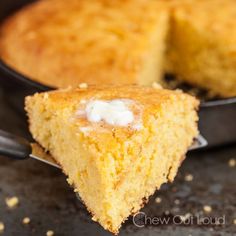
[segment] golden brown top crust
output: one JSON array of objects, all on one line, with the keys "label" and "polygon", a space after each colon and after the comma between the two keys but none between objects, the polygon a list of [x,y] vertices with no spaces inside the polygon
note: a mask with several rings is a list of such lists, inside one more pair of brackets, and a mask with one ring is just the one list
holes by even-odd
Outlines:
[{"label": "golden brown top crust", "polygon": [[33,101],[36,102],[41,100],[41,102],[52,110],[58,111],[59,113],[63,110],[68,110],[68,113],[72,113],[76,114],[76,112],[79,108],[81,101],[87,102],[91,100],[105,100],[122,99],[126,99],[133,100],[142,110],[143,120],[153,115],[155,116],[156,114],[167,106],[177,102],[183,103],[183,106],[188,105],[196,110],[199,104],[198,100],[190,95],[184,93],[180,91],[174,91],[161,89],[157,89],[148,87],[132,86],[117,86],[115,89],[111,86],[90,86],[86,89],[76,88],[72,88],[64,89],[43,93],[38,93],[32,96],[26,97],[26,108],[28,103]]},{"label": "golden brown top crust", "polygon": [[194,97],[188,94],[184,93],[180,90],[170,90],[159,88],[144,87],[135,85],[131,86],[117,86],[114,88],[113,86],[105,85],[101,86],[89,85],[88,88],[70,88],[55,90],[47,92],[41,93],[37,93],[32,96],[29,96],[25,99],[31,99],[33,96],[36,100],[38,96],[38,98],[45,98],[52,103],[57,104],[57,107],[63,109],[64,107],[73,106],[73,104],[78,104],[82,100],[89,100],[93,99],[102,100],[110,100],[120,98],[133,100],[147,107],[152,107],[153,109],[159,105],[159,104],[163,104],[167,101],[172,101],[172,102],[181,100],[183,101],[187,101],[194,104],[196,107],[199,103],[198,100]]},{"label": "golden brown top crust", "polygon": [[56,87],[66,87],[70,85],[77,85],[82,82],[93,83],[104,83],[126,84],[135,83],[139,72],[143,64],[143,61],[147,59],[146,51],[150,46],[150,35],[157,30],[163,20],[167,18],[166,11],[162,9],[162,4],[154,0],[97,0],[93,1],[83,0],[73,0],[69,1],[61,0],[42,0],[24,8],[8,19],[5,22],[0,30],[0,55],[10,66],[40,82]]}]

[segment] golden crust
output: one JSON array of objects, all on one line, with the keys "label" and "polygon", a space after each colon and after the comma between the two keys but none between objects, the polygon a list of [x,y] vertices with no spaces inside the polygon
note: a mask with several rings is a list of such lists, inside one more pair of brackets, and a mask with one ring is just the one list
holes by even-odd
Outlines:
[{"label": "golden crust", "polygon": [[[164,101],[169,100],[174,101],[175,99],[179,99],[193,102],[196,106],[199,104],[198,100],[194,97],[188,94],[184,93],[180,90],[171,90],[159,88],[155,88],[133,85],[125,86],[127,85],[122,85],[114,87],[107,85],[89,85],[88,88],[82,88],[78,87],[74,88],[69,87],[64,89],[54,90],[48,92],[42,93],[37,93],[33,96],[38,97],[45,97],[46,99],[50,98],[50,100],[56,103],[60,107],[65,107],[69,104],[73,104],[73,102],[77,102],[85,99],[97,99],[110,100],[118,98],[130,99],[134,99],[138,102],[144,105],[153,109],[158,109],[158,104],[162,104]],[[26,96],[26,101],[28,98]]]},{"label": "golden crust", "polygon": [[[74,88],[61,89],[44,93],[37,93],[33,96],[35,100],[42,98],[46,99],[48,106],[52,106],[53,110],[55,107],[58,111],[70,108],[75,112],[80,109],[79,101],[100,100],[110,100],[119,98],[120,99],[127,99],[134,100],[135,104],[133,108],[134,113],[140,112],[142,115],[142,120],[144,127],[150,116],[162,111],[163,107],[167,106],[176,101],[180,100],[184,104],[192,104],[193,108],[197,109],[199,102],[196,98],[179,90],[174,91],[160,88],[159,89],[147,87],[135,86],[137,85],[129,86],[116,86],[115,90],[112,86],[105,85],[101,86],[90,85],[88,89]],[[112,141],[115,135],[115,139],[128,139],[138,131],[130,127],[126,128],[120,127],[107,126],[103,124],[101,129],[113,129],[112,133],[108,132],[104,137],[104,141],[97,129],[92,130],[92,135],[90,135],[91,139],[96,139],[102,144],[100,145],[108,144],[107,148],[112,149]],[[77,127],[85,127],[90,123],[85,119],[76,119]],[[31,96],[26,97],[26,107],[28,99],[32,100]],[[100,127],[100,124],[94,127],[96,128]],[[106,141],[110,139],[110,143]]]},{"label": "golden crust", "polygon": [[[154,50],[153,48],[158,47],[157,53],[162,57],[164,41],[167,24],[167,13],[160,3],[154,0],[122,0],[118,1],[102,0],[97,0],[92,2],[85,0],[73,0],[69,2],[64,0],[42,0],[24,8],[6,20],[1,29],[0,48],[0,56],[12,67],[35,80],[54,87],[64,87],[77,85],[82,82],[93,84],[111,83],[116,84],[148,83],[145,81],[140,81],[140,77],[144,70],[145,64],[151,56]],[[158,78],[161,68],[161,58],[155,66],[158,70]]]}]

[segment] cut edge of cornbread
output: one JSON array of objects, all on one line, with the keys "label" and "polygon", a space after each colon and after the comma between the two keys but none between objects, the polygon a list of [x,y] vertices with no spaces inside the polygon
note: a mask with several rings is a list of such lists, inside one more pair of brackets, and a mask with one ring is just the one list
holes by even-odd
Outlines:
[{"label": "cut edge of cornbread", "polygon": [[[44,149],[49,151],[62,168],[64,172],[68,177],[68,182],[73,185],[90,212],[93,216],[93,220],[97,221],[106,229],[117,234],[121,224],[129,215],[138,211],[149,196],[164,183],[173,180],[179,167],[185,156],[187,149],[191,144],[193,139],[198,134],[197,123],[198,118],[196,111],[199,102],[194,98],[183,93],[159,89],[118,87],[115,93],[112,88],[99,90],[93,89],[88,93],[82,89],[36,94],[26,98],[26,110],[28,114],[31,132],[34,138]],[[113,99],[119,96],[132,99],[143,107],[142,118],[144,127],[140,130],[131,130],[127,128],[114,127],[107,130],[102,126],[88,133],[81,131],[81,122],[73,118],[80,100],[95,97]]]},{"label": "cut edge of cornbread", "polygon": [[184,0],[182,1],[174,1],[172,7],[170,18],[170,26],[168,35],[166,56],[164,65],[166,72],[175,76],[177,80],[182,81],[206,90],[212,95],[224,98],[236,96],[236,60],[235,47],[236,33],[233,20],[236,13],[235,7],[236,5],[235,1],[230,0],[226,1],[222,0],[216,0],[213,4],[211,0],[201,0],[197,1],[191,0]]},{"label": "cut edge of cornbread", "polygon": [[159,20],[154,28],[153,26],[153,31],[151,35],[149,37],[149,46],[147,51],[143,58],[143,67],[139,74],[138,73],[138,78],[136,84],[149,86],[153,83],[162,81],[162,80],[164,76],[164,64],[163,66],[166,47],[166,42],[167,34],[169,31],[169,14],[166,9],[159,12],[159,15],[160,13]]}]

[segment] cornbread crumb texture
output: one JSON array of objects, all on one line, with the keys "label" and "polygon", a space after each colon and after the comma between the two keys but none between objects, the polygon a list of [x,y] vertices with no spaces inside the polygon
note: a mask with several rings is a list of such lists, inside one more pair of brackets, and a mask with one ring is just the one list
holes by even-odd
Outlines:
[{"label": "cornbread crumb texture", "polygon": [[150,84],[161,76],[162,64],[162,59],[165,48],[164,41],[167,31],[168,14],[163,6],[163,3],[155,0],[131,0],[121,1],[99,0],[93,1],[93,4],[86,0],[79,1],[75,0],[70,1],[70,5],[66,0],[41,0],[24,8],[8,19],[1,28],[0,49],[0,56],[11,66],[26,75],[42,83],[55,87],[77,86],[79,83],[98,84],[106,83],[119,84],[131,84],[135,83],[144,84]]},{"label": "cornbread crumb texture", "polygon": [[155,202],[159,204],[160,203],[162,202],[162,198],[158,197],[155,199]]},{"label": "cornbread crumb texture", "polygon": [[176,1],[176,5],[173,7],[172,24],[168,38],[168,46],[166,62],[167,71],[177,76],[182,81],[186,81],[190,83],[210,90],[214,93],[225,97],[236,96],[236,50],[235,46],[236,40],[236,24],[235,20],[236,14],[236,4],[235,0],[187,0],[185,1]]},{"label": "cornbread crumb texture", "polygon": [[46,236],[54,236],[55,235],[54,232],[55,231],[49,230],[46,232]]},{"label": "cornbread crumb texture", "polygon": [[209,213],[212,211],[212,207],[208,205],[204,205],[203,208],[204,212]]},{"label": "cornbread crumb texture", "polygon": [[[188,148],[197,134],[197,114],[195,110],[198,106],[198,101],[189,95],[179,92],[136,86],[117,86],[115,90],[109,86],[90,86],[85,90],[80,88],[68,90],[63,90],[48,92],[46,98],[44,94],[37,94],[26,98],[26,110],[29,116],[30,130],[34,138],[44,148],[50,152],[68,177],[68,182],[72,184],[93,216],[93,220],[97,221],[106,229],[117,234],[122,222],[131,214],[138,211],[143,204],[143,199],[147,199],[162,183],[173,180]],[[143,126],[140,130],[133,129],[129,126],[125,127],[106,125],[103,121],[95,122],[90,122],[86,119],[76,115],[79,107],[85,105],[90,99],[110,101],[116,99],[130,99],[143,109],[137,111],[142,121]],[[84,132],[80,129],[85,127],[92,128]]]},{"label": "cornbread crumb texture", "polygon": [[6,205],[10,208],[14,208],[19,204],[19,200],[18,197],[14,196],[15,197],[9,197],[5,199]]},{"label": "cornbread crumb texture", "polygon": [[31,221],[29,217],[24,217],[22,221],[22,223],[26,225],[30,223],[30,221]]},{"label": "cornbread crumb texture", "polygon": [[232,158],[228,161],[229,168],[230,167],[235,167],[236,165],[236,160]]},{"label": "cornbread crumb texture", "polygon": [[177,206],[178,205],[180,204],[180,200],[179,199],[175,199],[174,202]]},{"label": "cornbread crumb texture", "polygon": [[185,175],[184,179],[186,180],[184,181],[191,182],[193,179],[193,175],[191,174],[187,174],[188,175]]}]

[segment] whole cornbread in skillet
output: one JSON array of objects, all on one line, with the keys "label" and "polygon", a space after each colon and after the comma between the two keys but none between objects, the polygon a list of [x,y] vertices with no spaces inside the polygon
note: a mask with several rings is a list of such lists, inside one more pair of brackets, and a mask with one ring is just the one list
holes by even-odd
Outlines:
[{"label": "whole cornbread in skillet", "polygon": [[83,81],[92,84],[137,84],[148,85],[162,76],[162,64],[168,21],[168,13],[162,3],[155,0],[120,0],[116,1],[104,0],[73,0],[69,1],[61,0],[41,0],[27,6],[5,21],[0,30],[0,55],[8,65],[27,76],[41,83],[54,87],[76,86]]}]

